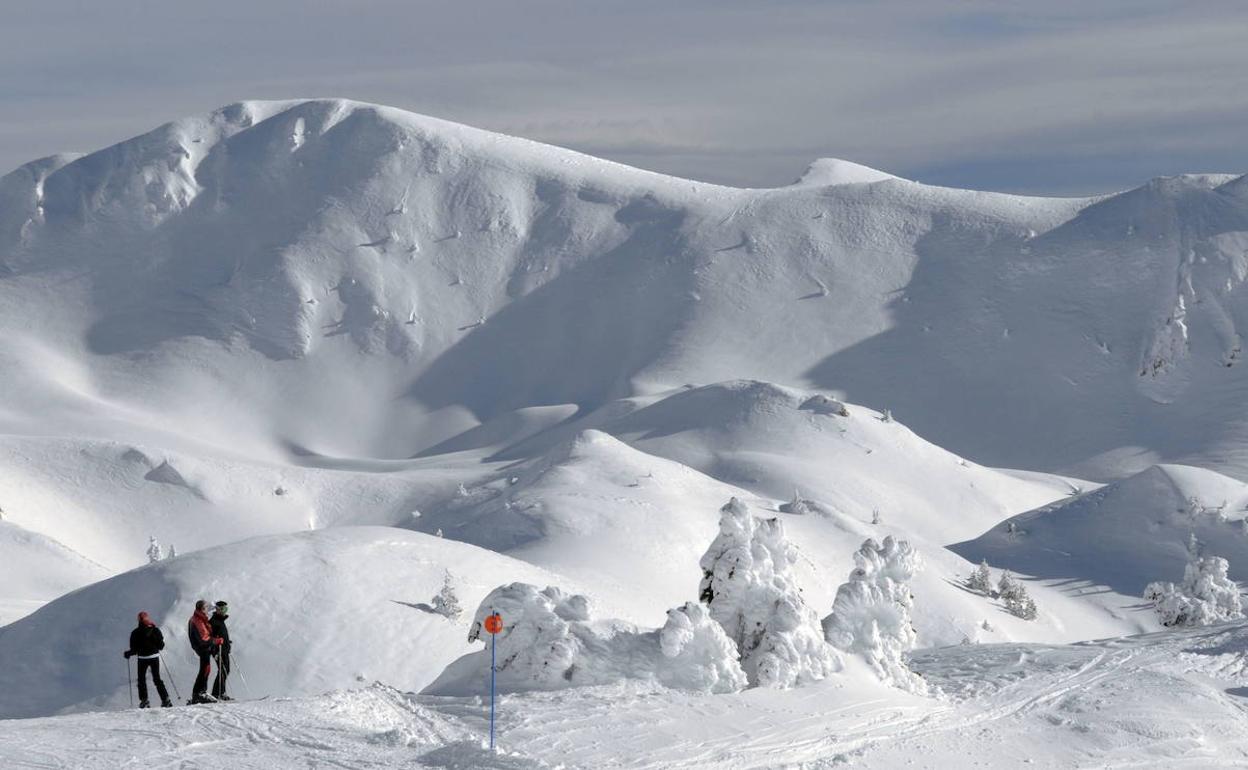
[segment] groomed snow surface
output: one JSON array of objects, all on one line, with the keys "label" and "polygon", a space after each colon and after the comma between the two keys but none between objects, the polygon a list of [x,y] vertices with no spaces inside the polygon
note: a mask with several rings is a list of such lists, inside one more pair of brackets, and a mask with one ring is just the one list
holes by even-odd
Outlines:
[{"label": "groomed snow surface", "polygon": [[[1242,176],[1190,175],[1095,199],[1043,199],[927,187],[844,161],[819,159],[789,188],[744,191],[651,174],[586,156],[373,105],[321,100],[235,104],[85,156],[53,156],[0,178],[0,767],[775,767],[1242,766],[1248,759],[1248,638],[1235,585],[1248,569],[1248,423],[1236,418],[1248,394],[1239,329],[1248,323],[1248,184]],[[122,651],[138,610],[164,628],[166,676],[188,697],[192,670],[185,623],[197,598],[229,600],[239,703],[132,712]],[[498,641],[499,753],[484,750],[490,661],[480,622],[495,610],[506,619]],[[151,538],[178,555],[148,563]],[[1035,602],[1035,618],[1018,611],[1020,591]],[[1007,569],[1015,586],[1003,597],[995,588]],[[967,584],[982,561],[992,580]]]}]

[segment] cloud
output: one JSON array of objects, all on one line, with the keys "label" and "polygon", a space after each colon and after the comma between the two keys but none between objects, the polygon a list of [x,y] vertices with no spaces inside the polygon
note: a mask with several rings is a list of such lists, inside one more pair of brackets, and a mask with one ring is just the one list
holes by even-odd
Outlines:
[{"label": "cloud", "polygon": [[1157,0],[1019,2],[1014,0],[918,0],[821,2],[720,0],[570,2],[482,0],[460,3],[383,0],[309,4],[294,0],[243,3],[226,0],[199,8],[141,0],[123,5],[47,0],[7,10],[0,36],[0,166],[9,167],[52,151],[93,149],[149,129],[159,122],[245,98],[339,96],[374,101],[571,147],[656,170],[742,186],[787,184],[816,156],[843,157],[924,181],[977,187],[1061,193],[1116,189],[1179,170],[1248,171],[1248,146],[1238,137],[1248,115],[1248,48],[1242,45],[1248,6],[1238,1],[1178,5]]}]

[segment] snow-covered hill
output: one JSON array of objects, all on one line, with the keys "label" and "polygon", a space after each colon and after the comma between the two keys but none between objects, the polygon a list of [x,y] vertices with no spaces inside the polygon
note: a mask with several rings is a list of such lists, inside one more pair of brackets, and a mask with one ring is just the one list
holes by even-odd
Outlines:
[{"label": "snow-covered hill", "polygon": [[1248,485],[1208,470],[1176,465],[1158,465],[1110,485],[1007,519],[973,540],[951,545],[950,549],[975,562],[985,558],[992,565],[1055,580],[1081,580],[1110,588],[1126,596],[1141,596],[1147,583],[1157,580],[1179,581],[1188,558],[1189,537],[1197,537],[1203,553],[1228,559],[1233,579],[1248,578]]},{"label": "snow-covered hill", "polygon": [[266,537],[200,551],[126,573],[83,588],[0,630],[0,659],[23,663],[0,667],[0,719],[50,714],[62,711],[120,707],[129,703],[122,655],[137,611],[148,611],[166,638],[165,666],[176,687],[189,698],[196,660],[186,641],[186,627],[196,599],[227,600],[231,607],[230,627],[240,673],[231,690],[240,698],[272,694],[313,694],[379,680],[407,689],[420,689],[433,680],[447,664],[469,650],[465,619],[456,622],[433,612],[429,602],[440,589],[448,570],[461,601],[470,611],[496,585],[514,580],[563,584],[575,591],[583,586],[522,562],[460,543],[388,527],[342,527],[293,535]]}]

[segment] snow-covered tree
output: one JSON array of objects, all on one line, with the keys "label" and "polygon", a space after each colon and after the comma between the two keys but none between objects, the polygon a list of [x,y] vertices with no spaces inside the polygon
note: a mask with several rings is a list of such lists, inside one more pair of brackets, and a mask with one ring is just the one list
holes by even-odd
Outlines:
[{"label": "snow-covered tree", "polygon": [[482,602],[475,614],[467,640],[489,639],[483,628],[485,618],[496,612],[503,616],[504,628],[497,636],[497,670],[499,678],[511,689],[552,689],[564,686],[573,679],[572,668],[581,648],[580,640],[572,634],[571,622],[588,620],[589,606],[588,597],[566,593],[554,586],[540,590],[535,586],[523,583],[513,583],[495,588]]},{"label": "snow-covered tree", "polygon": [[177,554],[175,546],[171,543],[168,548],[167,553],[165,557],[167,559],[172,559],[176,558]]},{"label": "snow-covered tree", "polygon": [[997,586],[998,595],[1005,606],[1006,611],[1015,616],[1025,620],[1035,620],[1038,614],[1036,606],[1023,585],[1012,576],[1007,569],[1002,575]]},{"label": "snow-covered tree", "polygon": [[760,520],[753,517],[745,504],[733,497],[721,510],[720,532],[701,559],[703,574],[699,599],[707,605],[710,614],[736,646],[750,685],[783,688],[822,679],[841,668],[839,656],[824,640],[816,614],[806,604],[790,570],[798,552],[785,537],[782,523],[777,519]]},{"label": "snow-covered tree", "polygon": [[993,592],[991,580],[991,574],[989,564],[984,559],[966,581],[966,586],[971,590],[986,596],[991,596]]},{"label": "snow-covered tree", "polygon": [[1168,582],[1153,582],[1145,588],[1144,598],[1152,602],[1163,626],[1201,626],[1244,617],[1238,585],[1228,577],[1229,564],[1226,559],[1213,556],[1202,556],[1200,548],[1193,535],[1189,543],[1189,559],[1185,567],[1183,581],[1178,585]]},{"label": "snow-covered tree", "polygon": [[150,563],[155,563],[161,561],[163,557],[161,546],[154,535],[149,537],[149,545],[146,551]]},{"label": "snow-covered tree", "polygon": [[435,612],[449,618],[455,619],[463,612],[454,588],[451,574],[448,569],[444,575],[444,580],[440,592],[432,599],[432,606]]},{"label": "snow-covered tree", "polygon": [[917,637],[911,621],[912,598],[909,582],[922,566],[921,558],[908,541],[897,541],[889,535],[881,544],[868,538],[854,555],[855,566],[848,578],[838,589],[831,613],[823,621],[824,634],[830,643],[844,652],[861,656],[870,664],[883,681],[912,692],[926,693],[926,683],[906,667],[905,654],[914,647]]},{"label": "snow-covered tree", "polygon": [[681,607],[668,610],[666,623],[658,632],[658,641],[664,660],[658,662],[657,679],[670,687],[707,692],[734,692],[746,687],[748,679],[738,660],[738,650],[704,605],[694,602],[689,602]]}]

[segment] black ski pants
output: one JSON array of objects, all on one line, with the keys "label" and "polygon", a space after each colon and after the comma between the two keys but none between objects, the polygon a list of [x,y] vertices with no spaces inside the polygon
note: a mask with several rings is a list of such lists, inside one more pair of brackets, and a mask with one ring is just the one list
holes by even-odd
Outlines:
[{"label": "black ski pants", "polygon": [[212,687],[212,696],[219,699],[226,694],[226,681],[230,673],[231,668],[230,659],[230,652],[226,649],[221,649],[217,655],[217,674]]},{"label": "black ski pants", "polygon": [[208,686],[208,680],[211,673],[211,662],[213,655],[211,649],[205,649],[202,651],[198,651],[199,661],[199,670],[192,689],[192,697],[200,695],[206,694]]},{"label": "black ski pants", "polygon": [[140,702],[148,702],[147,673],[150,671],[156,689],[161,699],[162,704],[169,701],[168,693],[161,677],[160,658],[139,658],[137,666],[137,685]]}]

